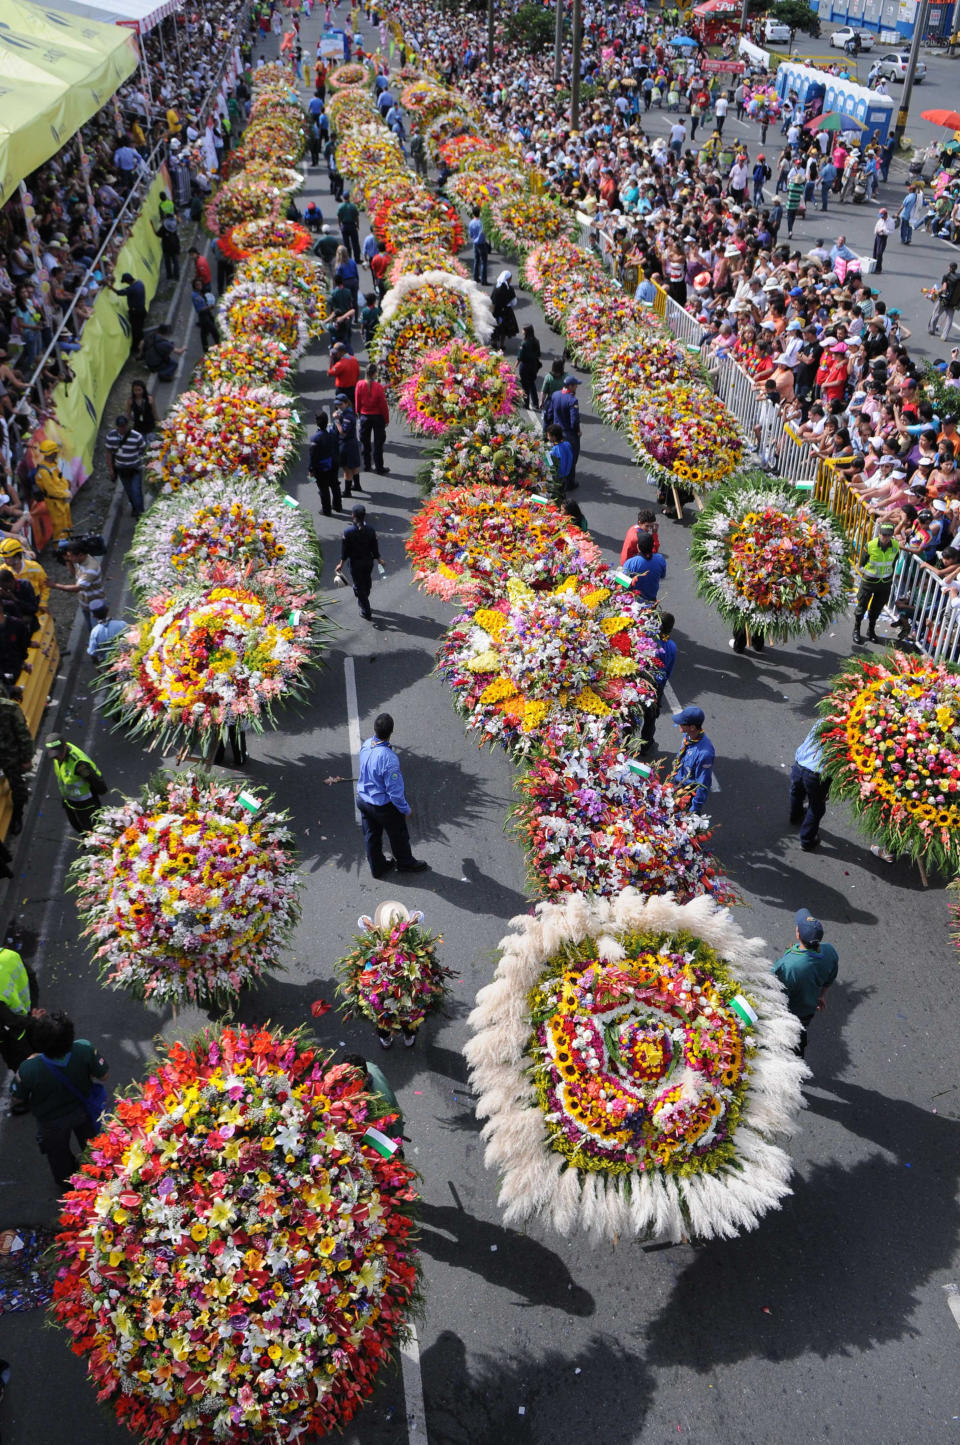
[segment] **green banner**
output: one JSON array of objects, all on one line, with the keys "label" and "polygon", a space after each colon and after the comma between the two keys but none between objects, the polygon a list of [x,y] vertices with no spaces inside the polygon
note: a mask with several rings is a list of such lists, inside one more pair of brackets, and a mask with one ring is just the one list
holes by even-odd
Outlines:
[{"label": "green banner", "polygon": [[[110,392],[129,355],[129,327],[125,300],[105,289],[100,292],[81,335],[81,349],[67,356],[75,378],[66,386],[59,384],[53,392],[57,418],[46,430],[59,442],[63,458],[75,460],[74,470],[82,481],[91,473],[97,435]],[[126,271],[145,284],[148,307],[156,292],[161,266],[161,243],[153,228],[159,217],[159,191],[171,189],[164,169],[156,177],[129,238],[117,257],[113,283]]]}]

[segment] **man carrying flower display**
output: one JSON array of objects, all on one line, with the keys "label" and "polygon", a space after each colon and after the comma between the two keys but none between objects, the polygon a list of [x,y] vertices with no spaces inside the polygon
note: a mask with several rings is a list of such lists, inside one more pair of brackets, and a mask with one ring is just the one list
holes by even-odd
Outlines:
[{"label": "man carrying flower display", "polygon": [[689,789],[688,807],[693,812],[702,813],[706,808],[712,786],[715,751],[713,744],[702,731],[705,718],[703,710],[697,706],[687,706],[673,716],[673,721],[684,733],[684,741],[669,775],[678,789]]},{"label": "man carrying flower display", "polygon": [[879,529],[879,536],[870,540],[860,554],[862,578],[857,595],[854,620],[853,642],[857,645],[862,645],[861,625],[864,615],[868,616],[868,641],[879,642],[876,632],[876,622],[890,598],[893,579],[900,551],[899,545],[894,539],[894,524],[885,521]]}]

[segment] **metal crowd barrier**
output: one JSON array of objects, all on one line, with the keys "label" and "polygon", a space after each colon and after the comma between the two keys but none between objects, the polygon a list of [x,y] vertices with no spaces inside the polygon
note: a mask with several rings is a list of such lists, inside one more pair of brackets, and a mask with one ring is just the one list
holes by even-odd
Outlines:
[{"label": "metal crowd barrier", "polygon": [[928,564],[912,553],[901,555],[891,600],[896,603],[909,605],[912,616],[912,635],[918,647],[934,661],[952,663],[960,662],[960,594],[942,581]]}]

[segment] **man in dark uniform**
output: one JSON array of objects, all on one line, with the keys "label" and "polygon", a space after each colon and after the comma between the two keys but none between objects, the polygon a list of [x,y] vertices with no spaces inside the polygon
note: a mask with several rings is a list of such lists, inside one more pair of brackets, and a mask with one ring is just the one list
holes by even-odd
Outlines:
[{"label": "man in dark uniform", "polygon": [[6,613],[0,603],[0,677],[9,682],[15,682],[26,662],[30,636],[30,629],[27,623],[20,618]]},{"label": "man in dark uniform", "polygon": [[134,278],[128,271],[121,276],[122,288],[112,287],[108,288],[116,295],[124,297],[127,303],[128,319],[131,332],[131,354],[139,357],[142,344],[147,313],[145,286],[143,282]]},{"label": "man in dark uniform", "polygon": [[573,452],[573,468],[567,480],[567,490],[573,490],[578,484],[576,478],[576,467],[580,449],[580,416],[577,396],[578,378],[570,374],[564,378],[563,389],[552,396],[552,421],[561,427],[564,440],[568,442]]},{"label": "man in dark uniform", "polygon": [[333,509],[339,512],[343,510],[339,478],[339,438],[336,428],[330,428],[328,414],[322,411],[316,414],[317,430],[310,439],[309,467],[320,492],[322,511],[325,516],[332,516],[331,501]]},{"label": "man in dark uniform", "polygon": [[362,504],[355,504],[352,509],[353,524],[343,532],[341,560],[335,571],[342,581],[344,564],[349,563],[354,593],[357,599],[361,615],[367,620],[371,619],[370,599],[373,565],[377,563],[383,576],[383,569],[375,530],[365,522],[366,510]]}]

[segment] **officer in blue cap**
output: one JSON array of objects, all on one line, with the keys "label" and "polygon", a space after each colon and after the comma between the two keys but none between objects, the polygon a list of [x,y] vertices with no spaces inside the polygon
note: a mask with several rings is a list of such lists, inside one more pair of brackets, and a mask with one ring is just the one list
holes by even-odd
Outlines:
[{"label": "officer in blue cap", "polygon": [[676,787],[690,790],[689,807],[692,812],[701,813],[705,811],[712,785],[715,750],[712,743],[703,732],[705,717],[703,710],[697,706],[687,706],[673,716],[673,721],[684,733],[684,740],[671,771],[670,777]]}]

